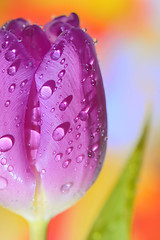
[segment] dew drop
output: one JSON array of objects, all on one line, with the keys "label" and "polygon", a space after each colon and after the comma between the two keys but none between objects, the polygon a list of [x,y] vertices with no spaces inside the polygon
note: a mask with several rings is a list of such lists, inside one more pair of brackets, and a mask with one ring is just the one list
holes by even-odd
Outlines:
[{"label": "dew drop", "polygon": [[12,167],[14,166],[9,165],[7,169],[9,171],[7,172],[12,172],[14,168]]},{"label": "dew drop", "polygon": [[73,151],[73,147],[70,147],[66,149],[66,154],[68,155]]},{"label": "dew drop", "polygon": [[76,162],[79,163],[81,163],[84,159],[85,157],[83,153],[82,155],[80,155],[76,158]]},{"label": "dew drop", "polygon": [[54,60],[58,60],[60,58],[61,54],[62,54],[60,49],[54,49],[52,53],[51,54],[51,58]]},{"label": "dew drop", "polygon": [[71,133],[73,129],[74,128],[70,128],[68,131],[68,133]]},{"label": "dew drop", "polygon": [[9,151],[13,146],[15,141],[14,137],[11,135],[5,135],[1,137],[0,140],[0,151],[3,152]]},{"label": "dew drop", "polygon": [[76,124],[79,119],[78,115],[77,117],[75,117],[74,121]]},{"label": "dew drop", "polygon": [[57,84],[60,84],[62,81],[62,79],[58,79]]},{"label": "dew drop", "polygon": [[18,123],[17,122],[16,127],[19,127],[20,125],[20,123]]},{"label": "dew drop", "polygon": [[92,69],[92,65],[90,64],[85,64],[85,70],[87,71],[91,71]]},{"label": "dew drop", "polygon": [[64,64],[65,60],[65,58],[63,58],[60,63],[60,64]]},{"label": "dew drop", "polygon": [[91,85],[94,86],[96,85],[96,83],[95,79],[91,79]]},{"label": "dew drop", "polygon": [[59,141],[62,140],[68,131],[70,127],[70,123],[69,122],[65,122],[61,124],[57,127],[55,129],[53,132],[52,136],[55,141]]},{"label": "dew drop", "polygon": [[13,83],[12,86],[11,84],[8,90],[10,93],[14,92],[15,88],[16,88],[16,84]]},{"label": "dew drop", "polygon": [[64,161],[62,165],[63,168],[67,168],[70,164],[71,163],[71,159],[68,159]]},{"label": "dew drop", "polygon": [[1,161],[1,162],[2,165],[6,165],[7,163],[7,159],[6,158],[2,158]]},{"label": "dew drop", "polygon": [[68,143],[70,146],[73,142],[73,140],[70,140]]},{"label": "dew drop", "polygon": [[39,79],[42,79],[43,78],[43,74],[42,73],[39,77]]},{"label": "dew drop", "polygon": [[27,84],[28,80],[26,79],[20,83],[20,87],[22,88]]},{"label": "dew drop", "polygon": [[54,80],[50,80],[48,81],[41,87],[40,92],[40,97],[45,100],[51,97],[51,96],[55,90],[55,81]]},{"label": "dew drop", "polygon": [[96,142],[92,147],[92,151],[94,152],[98,150],[99,146]]},{"label": "dew drop", "polygon": [[63,184],[60,189],[62,193],[68,193],[71,188],[73,185],[73,183],[72,182],[68,182],[70,183]]},{"label": "dew drop", "polygon": [[11,76],[15,75],[19,68],[21,61],[19,58],[18,60],[17,60],[12,64],[10,66],[7,70],[7,73]]},{"label": "dew drop", "polygon": [[4,105],[6,106],[4,107],[8,107],[10,104],[10,100],[7,100]]},{"label": "dew drop", "polygon": [[79,113],[79,118],[83,121],[87,121],[88,117],[88,112],[83,110]]},{"label": "dew drop", "polygon": [[7,187],[8,183],[7,179],[3,177],[0,177],[0,190],[3,190]]},{"label": "dew drop", "polygon": [[56,47],[54,47],[52,52],[50,56],[52,57],[50,58],[56,61],[57,60],[61,57],[63,50],[63,46],[64,48],[63,43],[64,42],[60,42]]},{"label": "dew drop", "polygon": [[79,130],[81,126],[80,124],[78,125],[77,125],[76,129]]},{"label": "dew drop", "polygon": [[87,31],[87,29],[86,28],[81,29],[84,30],[82,31],[86,33]]},{"label": "dew drop", "polygon": [[55,110],[55,108],[52,108],[50,111],[52,114]]},{"label": "dew drop", "polygon": [[11,49],[13,50],[9,50],[5,53],[5,57],[7,61],[14,61],[16,57],[16,49]]},{"label": "dew drop", "polygon": [[64,75],[66,71],[65,70],[61,70],[58,74],[58,78],[62,78]]},{"label": "dew drop", "polygon": [[43,170],[42,168],[41,173],[43,176],[46,172],[46,170],[44,169]]},{"label": "dew drop", "polygon": [[63,154],[61,153],[59,153],[55,155],[55,161],[60,161],[63,156]]},{"label": "dew drop", "polygon": [[81,135],[81,133],[79,133],[75,135],[77,136],[75,137],[77,141]]},{"label": "dew drop", "polygon": [[82,144],[79,144],[78,147],[79,150],[82,146]]},{"label": "dew drop", "polygon": [[59,108],[61,111],[65,111],[67,107],[68,107],[71,102],[73,98],[73,97],[74,96],[70,95],[67,97],[60,103]]},{"label": "dew drop", "polygon": [[2,48],[5,49],[9,46],[9,41],[6,40],[6,41],[2,43]]},{"label": "dew drop", "polygon": [[90,158],[94,157],[94,152],[90,150],[88,152],[88,157]]},{"label": "dew drop", "polygon": [[93,38],[93,42],[95,46],[98,42],[97,38]]}]

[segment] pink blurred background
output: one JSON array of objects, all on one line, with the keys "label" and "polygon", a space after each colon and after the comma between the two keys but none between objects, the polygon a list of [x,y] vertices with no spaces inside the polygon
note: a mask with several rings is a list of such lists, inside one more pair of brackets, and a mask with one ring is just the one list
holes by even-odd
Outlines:
[{"label": "pink blurred background", "polygon": [[[1,26],[5,21],[18,17],[22,17],[35,23],[42,25],[51,20],[51,17],[64,14],[68,15],[72,12],[76,12],[80,18],[82,28],[87,28],[87,32],[94,38],[98,38],[98,43],[96,46],[103,77],[105,90],[107,99],[108,119],[108,149],[103,169],[97,181],[81,200],[74,206],[51,221],[48,230],[48,240],[86,240],[89,231],[97,215],[114,186],[128,158],[135,146],[141,133],[148,111],[151,110],[152,116],[151,127],[143,164],[140,176],[137,182],[138,189],[135,198],[135,206],[133,214],[133,219],[131,235],[131,240],[160,240],[160,234],[160,152],[160,54],[160,0],[90,0],[86,1],[80,0],[75,1],[71,0],[62,0],[58,1],[50,0],[30,0],[26,1],[12,0],[0,0],[0,22]],[[29,230],[27,222],[22,218],[4,209],[0,208],[0,239],[7,240],[29,240]]]}]

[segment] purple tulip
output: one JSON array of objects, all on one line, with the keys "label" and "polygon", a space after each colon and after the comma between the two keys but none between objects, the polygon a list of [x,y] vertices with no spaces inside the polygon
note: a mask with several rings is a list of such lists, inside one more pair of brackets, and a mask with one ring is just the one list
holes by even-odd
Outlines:
[{"label": "purple tulip", "polygon": [[102,80],[93,40],[87,33],[80,29],[78,16],[73,12],[69,17],[63,16],[56,18],[46,25],[43,31],[38,25],[31,25],[26,20],[18,18],[7,23],[0,29],[0,60],[1,64],[0,83],[0,199],[1,205],[18,213],[32,221],[38,216],[48,219],[69,207],[83,195],[96,179],[100,171],[105,156],[107,127],[105,98]]}]

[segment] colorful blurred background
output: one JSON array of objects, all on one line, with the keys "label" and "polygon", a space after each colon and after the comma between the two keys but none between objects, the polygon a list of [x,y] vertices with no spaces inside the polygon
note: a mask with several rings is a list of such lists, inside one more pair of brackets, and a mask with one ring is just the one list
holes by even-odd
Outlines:
[{"label": "colorful blurred background", "polygon": [[[152,115],[151,126],[146,148],[144,160],[139,179],[137,179],[137,191],[135,197],[135,203],[131,234],[131,240],[160,240],[160,146],[160,0],[111,0],[62,0],[58,1],[52,0],[29,0],[25,1],[13,0],[0,0],[0,24],[18,17],[22,17],[35,23],[42,25],[51,20],[52,17],[64,14],[68,15],[72,12],[76,12],[79,16],[81,21],[81,27],[86,28],[88,33],[94,38],[98,39],[98,43],[96,47],[103,77],[107,101],[108,117],[108,148],[104,166],[97,181],[80,201],[73,207],[51,220],[48,230],[48,240],[87,240],[87,235],[96,217],[113,188],[128,158],[135,147],[144,125],[149,110]],[[22,218],[0,207],[0,240],[29,240],[29,228],[27,222]]]}]

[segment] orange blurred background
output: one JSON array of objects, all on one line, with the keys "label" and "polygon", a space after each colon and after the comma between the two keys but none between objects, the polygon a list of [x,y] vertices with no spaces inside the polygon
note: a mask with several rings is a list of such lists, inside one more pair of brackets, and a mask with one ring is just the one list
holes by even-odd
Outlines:
[{"label": "orange blurred background", "polygon": [[[131,240],[160,240],[160,234],[160,166],[160,112],[159,108],[160,96],[160,70],[159,66],[160,54],[160,4],[155,0],[90,0],[86,1],[80,0],[75,1],[71,0],[62,0],[58,1],[50,0],[30,0],[26,1],[12,0],[0,0],[0,24],[12,19],[19,17],[23,17],[32,22],[42,25],[51,20],[52,17],[65,14],[68,15],[72,12],[76,12],[80,18],[82,28],[87,28],[87,32],[94,38],[98,38],[97,52],[102,72],[107,100],[108,118],[108,150],[103,169],[97,181],[80,201],[74,206],[51,221],[48,230],[48,240],[86,240],[89,231],[97,215],[114,186],[116,181],[124,166],[128,157],[131,153],[135,146],[141,133],[148,110],[148,107],[152,109],[152,119],[150,132],[141,174],[137,182],[138,189],[135,198],[135,204],[131,236]],[[27,222],[22,218],[4,209],[0,208],[0,239],[7,240],[29,240],[29,230]]]}]

